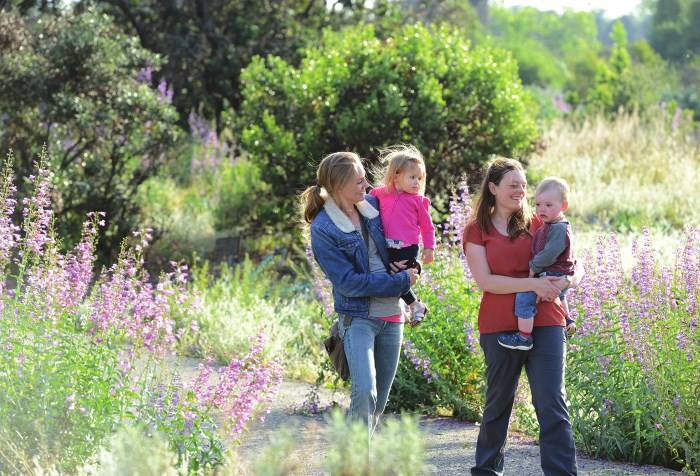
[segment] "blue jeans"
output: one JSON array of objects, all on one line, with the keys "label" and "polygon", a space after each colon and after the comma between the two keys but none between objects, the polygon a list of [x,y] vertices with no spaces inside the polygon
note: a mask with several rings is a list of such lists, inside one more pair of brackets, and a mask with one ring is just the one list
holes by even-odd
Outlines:
[{"label": "blue jeans", "polygon": [[342,316],[339,320],[339,332],[342,338],[351,376],[351,400],[348,414],[350,418],[359,420],[367,424],[369,439],[371,437],[380,417],[386,406],[391,387],[397,370],[403,333],[403,323],[394,323],[371,318],[353,318],[349,326],[345,328]]},{"label": "blue jeans", "polygon": [[[536,313],[536,304],[537,296],[535,292],[531,291],[525,292],[516,293],[515,306],[515,316],[522,319],[530,319],[534,317]],[[563,276],[565,273],[557,272],[543,272],[537,276]],[[565,300],[568,288],[561,291],[559,298],[566,310]]]}]

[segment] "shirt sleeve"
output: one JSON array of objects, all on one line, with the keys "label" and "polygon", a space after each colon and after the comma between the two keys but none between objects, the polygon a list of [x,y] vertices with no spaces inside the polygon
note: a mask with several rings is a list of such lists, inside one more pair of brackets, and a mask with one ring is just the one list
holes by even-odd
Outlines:
[{"label": "shirt sleeve", "polygon": [[426,197],[422,197],[419,207],[418,219],[421,236],[424,248],[433,249],[435,248],[435,228],[430,215],[430,200]]},{"label": "shirt sleeve", "polygon": [[378,198],[379,199],[386,195],[386,187],[382,185],[373,188],[367,193],[370,195]]},{"label": "shirt sleeve", "polygon": [[484,246],[483,234],[481,228],[475,220],[470,220],[464,230],[462,240],[462,245],[464,249],[467,242],[473,243],[482,246]]},{"label": "shirt sleeve", "polygon": [[402,295],[410,290],[410,278],[407,272],[402,271],[395,274],[383,273],[358,273],[352,264],[340,249],[334,239],[321,229],[311,226],[311,245],[314,256],[320,267],[335,288],[343,295],[349,297],[393,297]]},{"label": "shirt sleeve", "polygon": [[547,237],[544,249],[533,257],[530,263],[530,269],[536,274],[542,272],[547,267],[552,265],[566,248],[568,243],[566,228],[566,223],[556,223],[551,225]]}]

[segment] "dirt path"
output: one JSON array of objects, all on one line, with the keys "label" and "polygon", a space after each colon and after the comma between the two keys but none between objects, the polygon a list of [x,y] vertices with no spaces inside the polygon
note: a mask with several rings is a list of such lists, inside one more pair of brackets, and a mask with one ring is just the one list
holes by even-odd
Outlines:
[{"label": "dirt path", "polygon": [[[321,465],[326,449],[322,430],[326,424],[323,416],[306,416],[299,414],[297,410],[302,404],[311,387],[309,384],[285,380],[271,410],[264,423],[255,422],[241,441],[240,454],[246,459],[252,458],[268,443],[270,436],[283,427],[293,427],[298,438],[297,452],[293,455],[301,463],[298,475],[324,475]],[[421,417],[419,427],[424,435],[427,461],[432,467],[430,474],[445,475],[467,475],[474,462],[474,449],[479,427],[473,423],[460,422],[450,418]],[[532,439],[516,435],[510,437],[506,453],[506,475],[530,476],[542,474],[539,462],[539,448]],[[578,454],[579,475],[677,475],[682,473],[665,468],[654,466],[642,466],[592,459]],[[332,399],[347,407],[348,395],[337,392],[331,396],[331,392],[323,391],[321,395],[321,405],[327,405]],[[192,359],[178,359],[183,379],[187,379],[197,362]],[[516,468],[514,461],[520,461]]]}]

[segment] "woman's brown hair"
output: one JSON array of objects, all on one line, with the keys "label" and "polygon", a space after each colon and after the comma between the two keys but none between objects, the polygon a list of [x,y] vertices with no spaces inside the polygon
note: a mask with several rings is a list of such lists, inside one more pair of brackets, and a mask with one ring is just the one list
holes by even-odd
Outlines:
[{"label": "woman's brown hair", "polygon": [[358,168],[362,166],[361,161],[358,155],[352,152],[336,152],[328,155],[322,159],[317,169],[317,184],[311,186],[302,192],[300,196],[302,212],[304,219],[307,223],[311,223],[312,221],[322,208],[325,202],[321,192],[323,188],[332,196],[353,177]]},{"label": "woman's brown hair", "polygon": [[[481,185],[481,190],[475,206],[475,212],[472,219],[477,222],[482,230],[487,233],[491,233],[493,226],[491,220],[491,216],[494,211],[495,205],[495,197],[489,187],[489,183],[493,183],[499,185],[504,176],[510,171],[517,170],[524,174],[524,170],[519,161],[507,158],[498,158],[490,162]],[[527,201],[525,200],[521,209],[511,215],[508,222],[507,227],[508,236],[513,239],[529,231],[532,216]]]}]

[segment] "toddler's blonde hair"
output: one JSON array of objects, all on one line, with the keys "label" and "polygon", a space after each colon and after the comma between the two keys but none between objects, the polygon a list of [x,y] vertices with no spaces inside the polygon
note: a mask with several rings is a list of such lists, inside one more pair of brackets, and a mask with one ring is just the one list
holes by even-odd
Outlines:
[{"label": "toddler's blonde hair", "polygon": [[426,175],[425,163],[422,155],[418,149],[412,145],[404,144],[392,146],[380,150],[380,163],[384,165],[384,171],[381,183],[391,190],[396,190],[396,179],[398,174],[406,171],[409,167],[414,166],[418,167],[422,174],[420,189],[420,195],[425,195]]},{"label": "toddler's blonde hair", "polygon": [[540,182],[536,188],[535,195],[552,190],[554,190],[558,192],[561,198],[562,202],[568,202],[569,186],[567,182],[563,179],[559,177],[547,177]]}]

